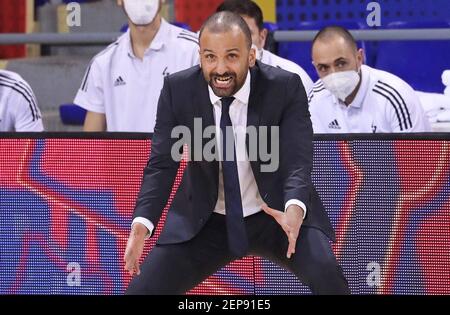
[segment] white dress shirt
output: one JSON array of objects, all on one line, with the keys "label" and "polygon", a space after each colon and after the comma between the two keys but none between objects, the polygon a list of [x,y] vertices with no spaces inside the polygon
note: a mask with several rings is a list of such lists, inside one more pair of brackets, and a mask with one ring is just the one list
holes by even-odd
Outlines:
[{"label": "white dress shirt", "polygon": [[[259,192],[255,178],[246,151],[246,140],[247,114],[250,92],[250,72],[248,72],[246,80],[243,86],[234,96],[235,99],[230,106],[229,112],[235,136],[235,148],[242,204],[244,217],[246,217],[262,211],[261,207],[264,203]],[[221,98],[215,95],[211,87],[208,85],[210,99],[214,109],[214,114],[216,129],[216,134],[220,136],[221,105]],[[215,207],[214,212],[224,215],[226,214],[224,194],[224,190],[222,166],[219,162],[220,167],[219,174],[219,180],[218,199]],[[291,199],[285,203],[285,210],[291,205],[297,205],[304,210],[304,219],[306,215],[306,205],[302,202],[295,199]],[[142,217],[138,217],[133,220],[133,223],[143,223],[151,233],[154,228],[153,223]],[[216,137],[217,141],[217,148],[221,148],[220,137]]]}]

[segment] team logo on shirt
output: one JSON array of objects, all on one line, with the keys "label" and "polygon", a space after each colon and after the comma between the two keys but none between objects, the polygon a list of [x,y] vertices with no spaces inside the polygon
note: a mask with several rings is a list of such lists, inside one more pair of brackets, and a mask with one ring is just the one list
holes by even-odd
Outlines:
[{"label": "team logo on shirt", "polygon": [[120,86],[126,85],[126,83],[120,75],[116,80],[114,84],[115,87]]},{"label": "team logo on shirt", "polygon": [[372,132],[375,133],[376,133],[377,129],[377,127],[373,122],[371,128],[372,128]]},{"label": "team logo on shirt", "polygon": [[336,119],[332,121],[328,126],[329,129],[333,129],[340,130],[341,128],[337,120],[338,119]]}]

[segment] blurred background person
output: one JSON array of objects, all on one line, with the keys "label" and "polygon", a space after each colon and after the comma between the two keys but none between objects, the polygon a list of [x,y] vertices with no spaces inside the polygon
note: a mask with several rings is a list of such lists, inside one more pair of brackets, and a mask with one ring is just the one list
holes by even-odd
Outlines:
[{"label": "blurred background person", "polygon": [[40,132],[44,130],[43,126],[41,113],[38,107],[36,98],[31,88],[25,80],[18,74],[10,71],[0,70],[0,132]]},{"label": "blurred background person", "polygon": [[245,20],[251,31],[252,37],[252,43],[256,46],[257,56],[258,60],[266,64],[286,70],[299,75],[307,93],[312,89],[313,82],[307,73],[297,64],[289,60],[280,57],[265,49],[264,49],[268,33],[268,30],[264,28],[263,20],[264,21],[262,9],[253,1],[249,0],[226,0],[217,8],[217,12],[228,11],[238,14]]},{"label": "blurred background person", "polygon": [[129,30],[116,41],[94,57],[86,73],[74,102],[88,111],[85,119],[84,131],[92,131],[153,132],[156,116],[157,105],[165,76],[185,69],[198,64],[198,39],[196,34],[170,24],[163,19],[160,14],[162,0],[118,0],[117,4],[123,8],[129,20]]},{"label": "blurred background person", "polygon": [[316,83],[309,96],[309,102],[312,122],[315,133],[383,133],[406,132],[426,132],[432,130],[427,120],[416,92],[405,82],[395,75],[363,65],[364,53],[362,49],[358,50],[355,40],[348,30],[342,27],[332,26],[322,29],[313,40],[312,53],[313,63],[320,78]]}]

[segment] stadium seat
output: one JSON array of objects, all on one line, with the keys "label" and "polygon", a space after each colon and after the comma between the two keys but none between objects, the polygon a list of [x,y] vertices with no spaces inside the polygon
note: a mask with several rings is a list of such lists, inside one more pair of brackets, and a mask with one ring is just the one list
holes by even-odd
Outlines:
[{"label": "stadium seat", "polygon": [[[311,42],[293,42],[289,43],[279,43],[279,52],[280,56],[293,61],[300,65],[309,75],[313,81],[317,81],[318,77],[315,69],[312,64],[311,51]],[[355,21],[342,21],[328,22],[319,21],[315,22],[302,22],[298,24],[297,30],[319,30],[327,26],[334,25],[340,26],[350,30],[354,29],[358,30],[367,28],[368,26]],[[366,52],[367,56],[372,54],[367,44],[363,41],[358,41],[358,47],[363,48]]]},{"label": "stadium seat", "polygon": [[[429,92],[443,93],[445,87],[442,82],[441,75],[445,69],[450,69],[450,41],[440,41],[383,41],[379,43],[379,52],[377,58],[376,68],[390,72],[400,77],[411,85],[415,89],[420,91]],[[450,23],[443,21],[435,21],[431,22],[424,21],[420,22],[393,22],[387,25],[387,29],[442,28],[450,28]]]},{"label": "stadium seat", "polygon": [[120,28],[120,32],[122,33],[125,33],[128,29],[128,23],[126,23]]},{"label": "stadium seat", "polygon": [[62,104],[59,108],[60,116],[63,123],[63,124],[68,125],[83,125],[84,123],[85,118],[86,114],[86,110],[77,105],[73,104]]}]

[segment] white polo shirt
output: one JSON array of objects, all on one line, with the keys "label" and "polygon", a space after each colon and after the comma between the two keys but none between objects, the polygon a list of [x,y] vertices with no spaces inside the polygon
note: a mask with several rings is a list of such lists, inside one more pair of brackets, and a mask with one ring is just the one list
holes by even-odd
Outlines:
[{"label": "white polo shirt", "polygon": [[309,106],[314,133],[390,133],[423,132],[431,131],[431,127],[422,108],[420,101],[416,93],[408,84],[398,77],[390,73],[372,68],[364,64],[361,69],[362,79],[359,90],[353,102],[348,107],[325,89],[321,80],[317,81],[309,96]]},{"label": "white polo shirt", "polygon": [[102,113],[106,114],[107,131],[120,132],[153,132],[156,117],[157,105],[165,76],[188,68],[197,65],[199,61],[199,53],[198,38],[196,34],[170,24],[162,19],[160,28],[150,46],[145,53],[143,61],[136,57],[133,52],[129,30],[116,41],[93,58],[74,101],[78,105],[91,112]]},{"label": "white polo shirt", "polygon": [[260,58],[261,62],[271,66],[280,68],[287,71],[298,74],[300,77],[304,86],[305,90],[308,95],[311,90],[313,86],[313,82],[305,70],[295,63],[289,60],[280,57],[274,54],[267,50],[262,50]]},{"label": "white polo shirt", "polygon": [[4,70],[0,70],[0,132],[39,132],[44,131],[41,114],[37,104],[36,98],[32,90],[26,81],[21,76],[16,73]]}]

